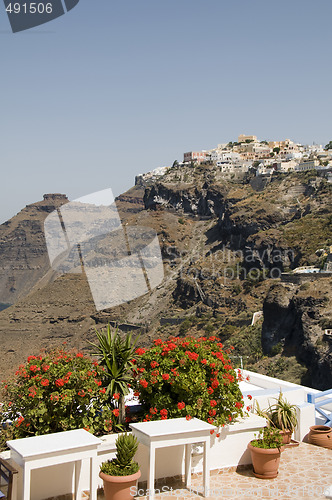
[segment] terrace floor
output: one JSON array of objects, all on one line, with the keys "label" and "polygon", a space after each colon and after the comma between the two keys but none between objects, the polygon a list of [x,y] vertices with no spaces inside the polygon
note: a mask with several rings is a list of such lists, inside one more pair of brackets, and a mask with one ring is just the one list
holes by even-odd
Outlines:
[{"label": "terrace floor", "polygon": [[[279,474],[277,478],[270,480],[257,479],[253,475],[251,466],[243,466],[235,470],[235,468],[211,472],[210,494],[209,499],[232,499],[251,500],[257,498],[265,500],[274,500],[278,499],[287,500],[300,499],[304,500],[319,499],[327,499],[323,492],[332,485],[332,450],[325,449],[320,447],[304,443],[300,443],[297,447],[286,448],[282,454],[279,469]],[[155,500],[201,500],[203,496],[199,493],[202,486],[202,475],[193,474],[191,491],[186,489],[181,478],[168,478],[156,484],[156,490],[164,488],[162,493],[155,495]],[[98,495],[98,500],[105,500],[101,489]],[[141,483],[138,488],[146,489],[146,484]],[[144,495],[135,497],[143,500],[147,499]]]}]

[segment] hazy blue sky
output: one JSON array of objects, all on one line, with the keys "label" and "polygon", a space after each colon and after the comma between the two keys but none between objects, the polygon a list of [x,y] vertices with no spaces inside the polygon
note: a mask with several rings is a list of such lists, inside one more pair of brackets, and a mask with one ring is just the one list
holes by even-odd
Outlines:
[{"label": "hazy blue sky", "polygon": [[117,195],[134,184],[134,175],[182,159],[183,152],[215,147],[218,143],[236,139],[239,133],[255,134],[261,139],[291,139],[306,143],[316,142],[325,144],[332,139],[331,115],[332,73],[331,59],[332,39],[332,0],[123,0],[119,2],[108,0],[82,0],[72,11],[52,22],[33,30],[12,34],[2,1],[0,5],[1,80],[0,87],[0,145],[1,189],[0,222],[5,221],[26,205],[39,200],[48,192],[66,193],[72,199],[110,186]]}]

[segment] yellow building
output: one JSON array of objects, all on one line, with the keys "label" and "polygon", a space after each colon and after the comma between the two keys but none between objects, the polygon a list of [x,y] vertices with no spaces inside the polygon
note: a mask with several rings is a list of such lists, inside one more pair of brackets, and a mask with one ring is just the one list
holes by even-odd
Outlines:
[{"label": "yellow building", "polygon": [[251,135],[246,135],[242,134],[238,136],[238,142],[241,143],[248,141],[252,141],[256,142],[257,140],[257,136]]}]

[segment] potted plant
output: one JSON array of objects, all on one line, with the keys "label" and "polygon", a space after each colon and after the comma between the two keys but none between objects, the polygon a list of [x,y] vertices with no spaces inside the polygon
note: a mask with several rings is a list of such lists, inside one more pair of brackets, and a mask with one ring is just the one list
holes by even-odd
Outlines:
[{"label": "potted plant", "polygon": [[291,437],[296,427],[298,422],[297,415],[297,406],[289,403],[283,396],[281,390],[275,404],[271,405],[265,410],[261,410],[257,401],[256,402],[256,411],[259,416],[266,418],[268,425],[273,427],[279,429],[282,435],[283,439],[283,444],[289,444],[291,440]]},{"label": "potted plant", "polygon": [[133,460],[133,459],[138,447],[138,442],[136,437],[131,434],[124,433],[119,435],[116,441],[116,456],[114,459],[103,462],[100,467],[99,477],[103,480],[105,500],[132,500],[133,496],[133,491],[136,487],[137,481],[141,475],[139,468],[139,464]]},{"label": "potted plant", "polygon": [[282,445],[282,437],[280,434],[279,430],[273,427],[268,426],[261,429],[257,438],[251,441],[248,445],[248,449],[250,450],[253,466],[253,470],[255,477],[265,479],[271,479],[277,477],[281,452],[285,449]]}]

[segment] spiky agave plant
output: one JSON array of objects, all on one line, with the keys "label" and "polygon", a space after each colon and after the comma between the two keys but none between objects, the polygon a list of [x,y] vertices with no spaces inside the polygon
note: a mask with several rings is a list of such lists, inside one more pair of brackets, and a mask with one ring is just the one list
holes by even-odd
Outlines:
[{"label": "spiky agave plant", "polygon": [[284,431],[289,430],[293,432],[298,423],[297,418],[297,406],[288,402],[283,396],[281,390],[277,399],[276,397],[276,403],[269,406],[266,410],[262,410],[256,400],[255,405],[256,413],[267,420],[268,425]]},{"label": "spiky agave plant", "polygon": [[102,463],[100,470],[104,473],[109,475],[116,476],[125,476],[129,475],[134,474],[139,470],[139,465],[133,459],[138,447],[138,442],[136,437],[131,434],[124,433],[119,435],[116,441],[116,456],[113,460]]},{"label": "spiky agave plant", "polygon": [[134,366],[132,360],[139,335],[133,341],[131,333],[127,333],[123,339],[120,335],[118,329],[112,330],[108,323],[106,330],[99,331],[95,329],[98,341],[98,344],[89,342],[96,350],[92,355],[99,357],[99,364],[105,368],[105,381],[107,392],[111,398],[114,393],[118,393],[120,397],[119,401],[120,419],[120,424],[124,426],[125,420],[125,410],[124,397],[129,394],[129,384],[133,382],[132,370]]},{"label": "spiky agave plant", "polygon": [[274,426],[284,431],[287,430],[294,431],[297,424],[297,413],[296,415],[297,406],[288,402],[283,396],[281,391],[275,404],[270,407],[271,415],[271,420]]}]

